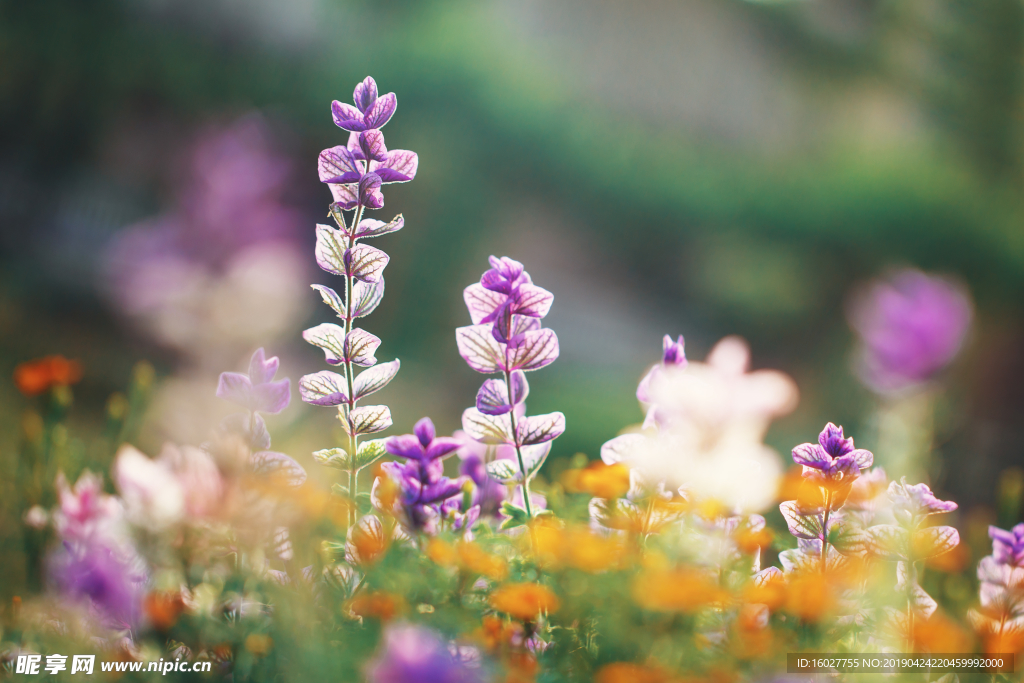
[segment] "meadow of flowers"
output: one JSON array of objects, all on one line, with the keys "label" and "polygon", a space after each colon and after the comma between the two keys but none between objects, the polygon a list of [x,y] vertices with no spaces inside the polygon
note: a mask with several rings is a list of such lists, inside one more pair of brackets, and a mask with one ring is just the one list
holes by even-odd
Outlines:
[{"label": "meadow of flowers", "polygon": [[[312,454],[318,464],[337,472],[330,491],[313,484],[298,461],[274,449],[264,416],[282,412],[293,399],[293,383],[272,350],[256,349],[246,370],[221,372],[216,396],[237,408],[205,441],[144,453],[123,438],[153,382],[151,369],[140,365],[129,392],[111,399],[102,445],[111,454],[109,471],[88,471],[68,439],[66,420],[81,367],[59,356],[20,365],[14,380],[33,406],[18,457],[16,505],[29,564],[25,593],[1,610],[0,659],[11,676],[21,656],[88,653],[113,661],[211,661],[210,674],[169,672],[170,679],[203,675],[232,680],[324,680],[380,683],[766,681],[785,677],[788,652],[1016,653],[1024,649],[1024,525],[989,529],[993,552],[972,567],[951,519],[958,507],[929,488],[919,452],[893,459],[889,473],[839,425],[828,423],[783,459],[763,441],[772,421],[796,408],[799,388],[784,372],[751,369],[751,349],[738,337],[723,338],[702,362],[686,358],[683,336],[651,340],[653,365],[638,383],[636,415],[621,415],[621,434],[553,478],[543,468],[556,438],[572,427],[561,412],[534,414],[527,409],[531,375],[559,359],[558,333],[543,324],[556,295],[533,281],[523,264],[508,256],[491,257],[487,269],[463,290],[468,324],[453,330],[452,342],[470,368],[486,376],[462,416],[462,431],[442,436],[426,415],[405,435],[379,436],[393,427],[391,409],[372,400],[400,371],[400,360],[377,360],[387,342],[358,326],[383,300],[389,255],[369,242],[404,229],[403,215],[380,221],[367,213],[385,208],[384,186],[415,180],[417,153],[387,147],[383,131],[398,103],[369,77],[355,87],[353,104],[332,102],[332,116],[348,142],[322,151],[317,170],[332,194],[328,224],[316,225],[315,261],[334,283],[312,285],[337,318],[301,332],[330,368],[297,379],[298,396],[310,407],[334,410],[345,438]],[[905,269],[865,290],[849,314],[862,343],[856,371],[887,407],[940,390],[942,371],[955,359],[971,323],[972,301],[959,283]],[[976,574],[979,591],[961,600],[950,599],[944,577]],[[940,680],[938,673],[907,676],[920,681]],[[991,680],[1015,674],[966,674]]]}]

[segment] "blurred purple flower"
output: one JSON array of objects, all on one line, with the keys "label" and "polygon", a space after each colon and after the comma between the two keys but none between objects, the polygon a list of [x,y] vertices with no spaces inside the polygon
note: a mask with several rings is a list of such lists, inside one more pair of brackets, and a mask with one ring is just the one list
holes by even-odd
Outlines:
[{"label": "blurred purple flower", "polygon": [[424,627],[408,624],[396,624],[388,627],[383,636],[382,649],[369,664],[366,672],[368,683],[475,683],[483,680],[481,671],[470,667],[452,654],[448,645],[437,633]]},{"label": "blurred purple flower", "polygon": [[69,486],[63,473],[58,474],[56,485],[60,506],[54,515],[55,529],[64,540],[79,542],[103,536],[112,531],[111,527],[121,520],[124,511],[118,498],[103,493],[103,478],[85,469],[79,477],[73,487]]},{"label": "blurred purple flower", "polygon": [[913,526],[926,516],[955,511],[958,507],[957,503],[952,501],[942,501],[935,496],[928,485],[923,483],[913,485],[907,484],[905,478],[898,482],[891,482],[888,489],[887,494],[893,505],[893,514],[902,526]]},{"label": "blurred purple flower", "polygon": [[132,553],[103,542],[72,543],[64,540],[63,546],[50,561],[49,569],[56,588],[64,595],[73,600],[88,598],[95,607],[121,627],[129,627],[139,620],[141,599],[147,577],[145,570],[138,558]]},{"label": "blurred purple flower", "polygon": [[972,305],[969,295],[963,287],[949,280],[908,268],[874,285],[852,305],[849,317],[851,325],[860,336],[862,345],[860,364],[861,378],[869,388],[879,392],[897,391],[927,381],[951,362],[961,348],[972,318]]},{"label": "blurred purple flower", "polygon": [[793,460],[799,465],[819,471],[830,478],[839,473],[847,477],[859,476],[861,470],[869,468],[873,463],[873,455],[870,451],[854,448],[852,437],[844,439],[843,428],[830,422],[825,427],[821,433],[817,444],[805,443],[794,448],[792,452]]},{"label": "blurred purple flower", "polygon": [[1015,526],[1010,530],[1004,530],[994,526],[989,526],[989,535],[993,542],[993,555],[996,561],[1002,564],[1018,567],[1024,566],[1024,522]]},{"label": "blurred purple flower", "polygon": [[220,398],[233,402],[244,407],[250,411],[274,414],[281,412],[290,402],[290,380],[286,378],[278,381],[272,381],[280,363],[277,356],[266,359],[264,349],[260,347],[251,357],[248,374],[232,372],[221,372],[216,395]]},{"label": "blurred purple flower", "polygon": [[381,467],[398,483],[401,493],[400,500],[409,528],[435,534],[438,520],[449,515],[450,509],[442,509],[442,503],[462,493],[462,481],[443,476],[443,459],[456,451],[462,444],[452,437],[436,437],[435,427],[429,418],[423,418],[415,424],[414,433],[389,438],[384,446],[389,454],[406,459],[405,463],[386,463]]}]

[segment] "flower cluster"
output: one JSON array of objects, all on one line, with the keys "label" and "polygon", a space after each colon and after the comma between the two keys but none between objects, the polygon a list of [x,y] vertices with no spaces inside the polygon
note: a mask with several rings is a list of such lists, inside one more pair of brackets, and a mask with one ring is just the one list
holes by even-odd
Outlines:
[{"label": "flower cluster", "polygon": [[490,258],[491,268],[484,273],[479,282],[466,287],[464,296],[473,324],[456,330],[456,340],[460,354],[472,369],[484,374],[500,373],[502,378],[485,380],[477,395],[476,407],[466,409],[462,417],[463,429],[468,436],[483,444],[512,446],[516,456],[515,465],[507,460],[495,460],[486,465],[487,473],[498,482],[519,486],[522,506],[506,501],[502,509],[507,518],[502,528],[510,528],[523,524],[535,516],[529,485],[550,452],[551,442],[565,431],[565,419],[561,412],[526,417],[524,403],[530,391],[525,372],[540,369],[557,359],[559,352],[558,338],[553,330],[541,327],[541,321],[549,311],[554,298],[551,293],[533,284],[522,263],[507,257],[495,258]]},{"label": "flower cluster", "polygon": [[404,459],[405,463],[386,463],[381,467],[391,478],[399,483],[401,506],[407,528],[431,534],[437,533],[439,522],[449,521],[451,529],[469,529],[479,516],[480,509],[478,505],[472,505],[462,513],[462,481],[443,476],[443,460],[452,454],[463,444],[451,437],[437,437],[434,425],[429,418],[424,418],[416,423],[413,434],[394,437],[387,440],[385,446],[388,453]]},{"label": "flower cluster", "polygon": [[[334,200],[329,211],[337,226],[317,225],[316,260],[322,270],[344,278],[344,297],[328,286],[313,285],[344,324],[323,323],[303,332],[304,340],[324,351],[327,364],[339,367],[344,372],[322,371],[301,377],[299,384],[302,400],[314,406],[335,406],[349,442],[344,446],[319,451],[313,455],[320,463],[346,471],[349,485],[341,492],[358,503],[364,499],[359,496],[359,473],[385,454],[383,439],[360,442],[360,437],[385,431],[393,424],[389,407],[383,405],[359,406],[359,401],[386,386],[399,371],[399,360],[378,364],[375,353],[382,342],[377,336],[353,325],[355,320],[371,313],[379,305],[384,293],[383,271],[389,260],[387,253],[359,241],[399,231],[405,224],[401,214],[388,223],[364,217],[365,210],[383,208],[382,184],[408,182],[416,176],[418,156],[407,150],[387,150],[381,129],[390,119],[398,104],[393,92],[379,97],[376,82],[368,76],[354,88],[354,106],[333,101],[332,111],[335,124],[350,133],[348,144],[324,150],[319,157],[320,180],[330,187]],[[357,375],[356,366],[368,368]],[[353,523],[359,509],[353,509]],[[344,211],[353,211],[347,220]]]},{"label": "flower cluster", "polygon": [[979,563],[976,573],[980,582],[980,608],[969,611],[968,616],[975,629],[984,639],[987,652],[1016,652],[1024,648],[1024,522],[1006,530],[990,525],[989,532],[993,545],[992,554],[983,558]]}]

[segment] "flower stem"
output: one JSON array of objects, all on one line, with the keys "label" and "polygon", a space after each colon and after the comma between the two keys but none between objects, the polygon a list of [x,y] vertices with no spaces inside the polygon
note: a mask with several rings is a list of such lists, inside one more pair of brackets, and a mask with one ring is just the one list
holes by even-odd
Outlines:
[{"label": "flower stem", "polygon": [[832,500],[832,492],[827,490],[824,509],[822,532],[821,570],[823,574],[826,570],[827,564],[828,534],[828,526],[830,517]]},{"label": "flower stem", "polygon": [[527,514],[527,519],[532,519],[533,516],[530,498],[528,477],[518,438],[515,416],[515,405],[513,399],[510,374],[506,369],[503,373],[506,385],[509,404],[511,405],[510,418],[511,430],[520,472],[522,476],[522,492],[524,504],[524,508]]},{"label": "flower stem", "polygon": [[[358,438],[353,429],[351,414],[355,407],[356,400],[354,396],[354,370],[351,359],[345,358],[345,373],[348,391],[348,409],[345,418],[348,422],[350,465],[349,476],[350,480],[349,495],[353,504],[350,515],[350,524],[354,525],[358,519],[358,471],[356,465],[356,458],[358,447]],[[351,273],[346,273],[346,298],[345,335],[346,341],[353,328],[353,310],[354,278]],[[354,234],[361,218],[363,211],[363,207],[358,205],[353,215],[352,222],[347,239],[347,248],[352,249],[356,242]],[[370,166],[367,160],[367,168]]]}]

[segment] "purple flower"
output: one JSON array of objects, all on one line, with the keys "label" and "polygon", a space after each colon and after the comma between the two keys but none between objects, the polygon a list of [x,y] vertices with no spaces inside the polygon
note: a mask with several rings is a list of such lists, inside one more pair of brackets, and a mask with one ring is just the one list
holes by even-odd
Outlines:
[{"label": "purple flower", "polygon": [[522,264],[508,257],[499,258],[491,256],[489,260],[492,268],[484,273],[479,283],[467,287],[464,292],[464,298],[474,324],[479,325],[493,322],[492,333],[496,341],[513,345],[521,343],[526,332],[541,327],[536,321],[546,316],[553,301],[553,295],[548,291],[534,285]]},{"label": "purple flower", "polygon": [[989,526],[989,535],[993,541],[993,555],[998,563],[1018,567],[1024,566],[1024,522],[1015,526],[1009,531],[993,526]]},{"label": "purple flower", "polygon": [[436,437],[435,427],[429,418],[423,418],[415,424],[414,433],[389,438],[384,445],[388,453],[406,459],[405,463],[394,462],[383,465],[384,470],[398,483],[401,493],[400,499],[409,526],[413,529],[434,533],[438,519],[447,515],[441,506],[444,502],[462,493],[462,481],[443,476],[443,459],[457,450],[462,444],[456,439],[449,437]]},{"label": "purple flower", "polygon": [[274,414],[281,412],[290,403],[290,380],[286,379],[272,381],[279,365],[279,360],[276,356],[266,360],[264,349],[260,347],[251,358],[248,374],[229,372],[221,373],[216,395],[221,398],[243,406],[253,412],[262,412]]},{"label": "purple flower", "polygon": [[852,326],[860,336],[863,345],[860,371],[862,379],[871,388],[879,392],[896,391],[925,382],[949,364],[960,350],[972,317],[972,302],[964,288],[949,280],[908,269],[897,273],[886,281],[876,283],[853,306],[849,317]]},{"label": "purple flower", "polygon": [[63,472],[59,473],[56,482],[59,501],[59,508],[53,516],[57,532],[63,539],[78,542],[105,536],[109,534],[122,517],[123,509],[119,500],[113,496],[103,494],[103,478],[85,469],[79,477],[73,487],[69,487]]},{"label": "purple flower", "polygon": [[861,470],[871,467],[873,460],[873,454],[867,450],[854,448],[853,438],[844,438],[843,429],[829,422],[819,435],[818,444],[805,443],[793,449],[792,456],[796,463],[817,471],[833,479],[838,473],[844,477],[857,477]]},{"label": "purple flower", "polygon": [[142,592],[146,579],[145,569],[135,554],[105,542],[95,541],[76,543],[65,541],[62,547],[50,562],[50,573],[57,589],[64,595],[73,600],[86,598],[107,617],[120,626],[129,626],[137,622]]},{"label": "purple flower", "polygon": [[[637,388],[637,399],[642,403],[651,404],[650,387],[655,378],[664,368],[671,367],[685,368],[688,364],[684,349],[684,337],[680,335],[677,341],[673,341],[670,335],[666,334],[663,338],[663,352],[662,361],[653,367],[642,379]],[[654,420],[654,408],[653,405],[649,419]]]},{"label": "purple flower", "polygon": [[426,628],[409,624],[396,624],[388,627],[384,633],[382,649],[369,664],[366,672],[368,683],[476,683],[483,680],[480,669],[472,669],[453,655],[447,643],[435,632]]},{"label": "purple flower", "polygon": [[346,146],[335,146],[321,152],[318,164],[320,181],[329,185],[336,203],[344,210],[350,210],[359,205],[368,194],[362,183],[375,185],[372,199],[377,205],[361,203],[368,208],[382,208],[383,198],[379,188],[383,184],[408,182],[415,178],[418,167],[418,156],[413,152],[406,150],[387,150],[382,132],[373,130],[358,135],[352,134]]},{"label": "purple flower", "polygon": [[[506,487],[487,475],[484,461],[476,454],[465,456],[460,467],[460,474],[469,479],[475,484],[472,501],[474,506],[478,507],[482,516],[496,516],[506,495]],[[512,454],[511,460],[515,457],[513,449]]]},{"label": "purple flower", "polygon": [[396,110],[397,99],[394,93],[389,93],[379,98],[377,85],[372,77],[367,76],[364,80],[356,86],[353,94],[354,106],[335,101],[332,102],[332,113],[335,124],[345,130],[352,132],[358,132],[382,128],[390,119]]},{"label": "purple flower", "polygon": [[905,526],[913,526],[926,516],[955,511],[958,507],[956,502],[939,500],[932,492],[929,486],[923,483],[914,485],[907,484],[904,477],[900,482],[891,482],[888,489],[887,494],[893,505],[893,514],[900,523]]}]

